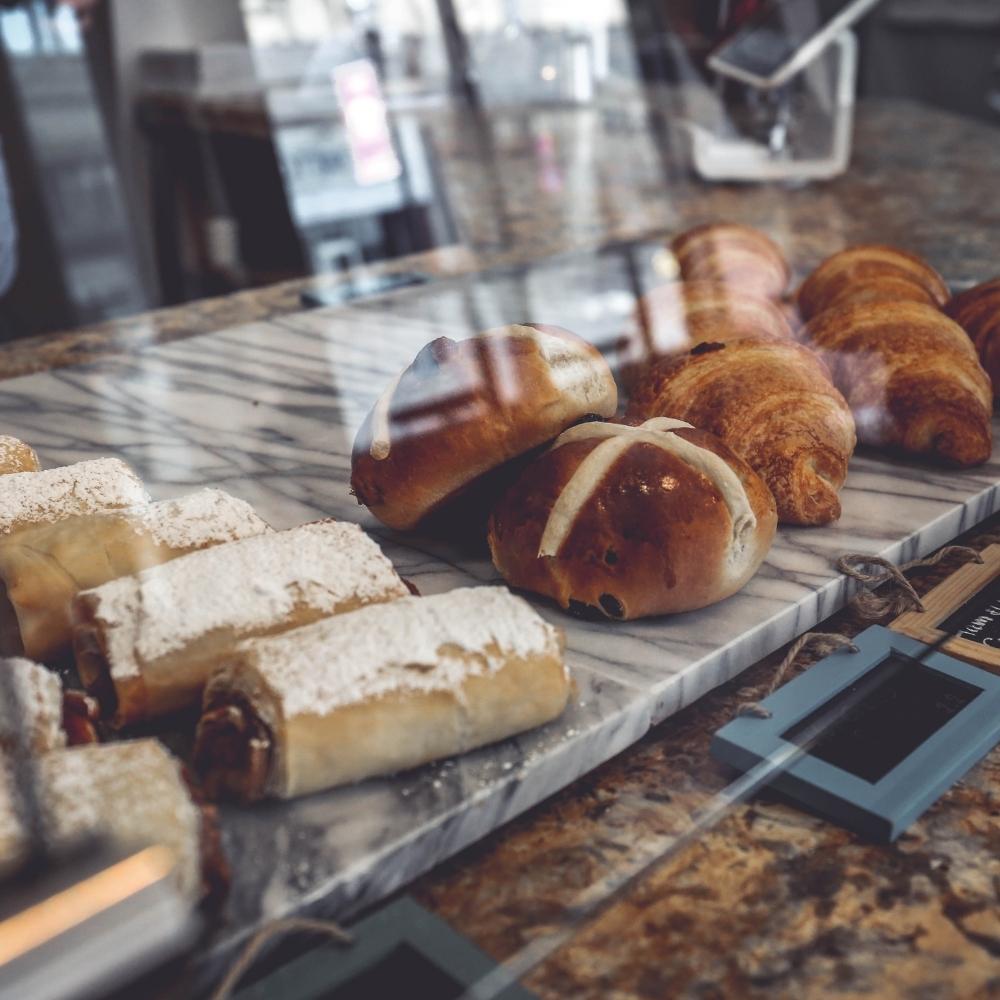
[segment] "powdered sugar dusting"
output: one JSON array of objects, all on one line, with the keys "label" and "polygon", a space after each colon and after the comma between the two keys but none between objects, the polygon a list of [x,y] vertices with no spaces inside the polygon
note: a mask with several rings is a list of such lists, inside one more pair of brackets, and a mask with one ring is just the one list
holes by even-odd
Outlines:
[{"label": "powdered sugar dusting", "polygon": [[228,629],[238,636],[251,636],[280,626],[296,608],[309,608],[321,614],[333,614],[345,604],[380,602],[410,593],[378,546],[355,524],[325,521],[249,538],[182,556],[175,560],[111,582],[89,592],[96,600],[96,618],[105,624],[112,674],[116,678],[140,675],[142,664],[184,648],[190,642],[215,630]]},{"label": "powdered sugar dusting", "polygon": [[44,667],[24,658],[0,659],[0,670],[13,688],[16,699],[13,704],[5,698],[0,699],[0,751],[43,753],[66,746],[65,733],[62,726],[62,686],[58,676]]},{"label": "powdered sugar dusting", "polygon": [[19,439],[10,436],[0,435],[0,474],[6,474],[27,471],[36,471],[39,467],[37,457],[31,448]]},{"label": "powdered sugar dusting", "polygon": [[149,497],[137,476],[124,462],[115,458],[102,458],[39,472],[16,473],[0,477],[0,534],[7,534],[20,527],[36,523],[51,523],[71,517],[148,503]]},{"label": "powdered sugar dusting", "polygon": [[[238,650],[278,701],[284,718],[302,714],[326,714],[341,706],[378,697],[399,690],[457,690],[467,677],[499,671],[509,656],[560,655],[559,631],[541,618],[527,602],[501,587],[462,588],[439,596],[405,598],[388,605],[376,605],[322,621],[275,637],[246,642]],[[225,671],[217,679],[225,686]]]},{"label": "powdered sugar dusting", "polygon": [[157,502],[128,511],[128,515],[137,533],[147,535],[157,544],[174,549],[193,549],[253,536],[273,531],[270,527],[246,502],[218,489],[209,488],[175,499]]},{"label": "powdered sugar dusting", "polygon": [[[200,834],[201,816],[199,808],[193,803],[177,760],[156,740],[146,739],[119,743],[70,748],[40,757],[37,764],[41,803],[51,844],[66,844],[88,834],[103,832],[121,845],[129,847],[163,844],[177,858],[176,880],[187,897],[198,898],[201,882]],[[23,851],[24,831],[16,809],[10,773],[0,768],[0,859],[12,859]]]}]

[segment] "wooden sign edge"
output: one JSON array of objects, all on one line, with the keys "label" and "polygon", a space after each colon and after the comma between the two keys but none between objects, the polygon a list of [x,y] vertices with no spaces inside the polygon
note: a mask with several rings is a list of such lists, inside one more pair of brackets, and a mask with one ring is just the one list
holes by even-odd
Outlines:
[{"label": "wooden sign edge", "polygon": [[[945,634],[937,626],[972,596],[1000,576],[1000,544],[993,544],[980,553],[983,562],[966,564],[935,587],[921,599],[925,610],[905,612],[890,623],[889,628],[922,642],[932,644],[939,642]],[[992,648],[954,635],[945,640],[941,648],[945,652],[994,673],[1000,674],[1000,648]]]}]

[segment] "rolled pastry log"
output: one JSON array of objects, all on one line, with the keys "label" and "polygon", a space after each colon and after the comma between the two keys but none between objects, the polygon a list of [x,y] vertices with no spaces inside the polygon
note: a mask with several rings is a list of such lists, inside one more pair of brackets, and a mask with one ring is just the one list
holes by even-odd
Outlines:
[{"label": "rolled pastry log", "polygon": [[40,464],[37,456],[32,448],[21,440],[10,436],[0,435],[0,475],[24,472],[36,472],[40,470]]},{"label": "rolled pastry log", "polygon": [[250,801],[266,796],[288,798],[404,769],[500,740],[550,721],[564,711],[570,691],[570,676],[563,662],[563,634],[504,588],[469,588],[427,598],[413,597],[326,620],[278,637],[244,643],[209,681],[193,757],[208,796],[230,796]]},{"label": "rolled pastry log", "polygon": [[102,458],[37,472],[24,472],[0,476],[0,536],[9,535],[28,526],[51,523],[72,517],[149,503],[149,497],[137,476],[125,463],[115,458]]},{"label": "rolled pastry log", "polygon": [[[127,849],[161,844],[170,850],[176,860],[175,879],[185,897],[195,900],[226,879],[213,810],[203,808],[195,801],[180,764],[157,740],[149,739],[60,750],[37,758],[33,767],[41,818],[51,847],[67,846],[88,835],[103,834]],[[11,761],[0,760],[0,866],[13,866],[24,856],[26,835],[25,825],[13,779]]]},{"label": "rolled pastry log", "polygon": [[199,549],[271,531],[247,503],[217,489],[206,489],[180,498],[117,511],[103,511],[24,529],[5,539],[0,535],[0,605],[6,600],[18,624],[4,636],[2,652],[20,654],[46,662],[70,651],[72,640],[71,609],[73,600],[79,592]]},{"label": "rolled pastry log", "polygon": [[157,716],[197,703],[209,673],[242,639],[273,634],[368,604],[393,600],[410,592],[379,548],[357,525],[324,521],[204,550],[80,594],[74,606],[74,645],[79,676],[117,726]]}]

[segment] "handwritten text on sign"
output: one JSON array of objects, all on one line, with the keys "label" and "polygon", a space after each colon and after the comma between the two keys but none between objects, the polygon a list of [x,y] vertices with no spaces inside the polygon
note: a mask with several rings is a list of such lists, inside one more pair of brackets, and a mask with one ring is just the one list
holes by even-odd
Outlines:
[{"label": "handwritten text on sign", "polygon": [[1000,576],[976,593],[937,627],[943,631],[956,636],[991,647],[1000,648]]}]

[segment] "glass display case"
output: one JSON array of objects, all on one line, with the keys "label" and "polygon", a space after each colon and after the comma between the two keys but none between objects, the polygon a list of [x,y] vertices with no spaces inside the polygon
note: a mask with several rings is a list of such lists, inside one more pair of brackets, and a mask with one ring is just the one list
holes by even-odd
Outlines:
[{"label": "glass display case", "polygon": [[[1000,161],[993,58],[1000,57],[1000,24],[991,3],[884,0],[779,85],[761,86],[717,69],[734,37],[784,2],[417,0],[105,0],[78,4],[0,1],[0,995],[130,996],[354,997],[401,993],[437,998],[987,995],[996,980],[996,664],[974,644],[991,631],[1000,495],[992,339],[1000,334],[1000,220],[992,198]],[[816,24],[853,5],[815,0]]]}]

